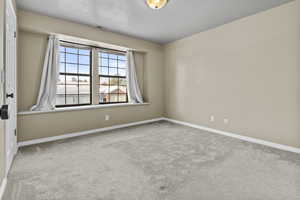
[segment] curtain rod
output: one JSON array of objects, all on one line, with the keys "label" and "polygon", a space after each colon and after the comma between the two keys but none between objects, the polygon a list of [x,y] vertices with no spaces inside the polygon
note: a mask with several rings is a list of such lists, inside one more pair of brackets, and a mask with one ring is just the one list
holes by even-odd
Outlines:
[{"label": "curtain rod", "polygon": [[115,51],[126,53],[126,51],[119,50],[115,49],[108,48],[92,45],[79,43],[73,42],[62,40],[60,40],[61,42],[73,44],[87,46],[91,47],[98,48],[106,50]]}]

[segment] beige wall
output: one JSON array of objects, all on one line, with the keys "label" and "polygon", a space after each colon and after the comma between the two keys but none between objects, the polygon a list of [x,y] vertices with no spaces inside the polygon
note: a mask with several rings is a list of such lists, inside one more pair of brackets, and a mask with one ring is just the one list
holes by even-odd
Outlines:
[{"label": "beige wall", "polygon": [[[18,115],[18,140],[21,141],[40,138],[93,129],[120,124],[150,119],[163,116],[163,90],[162,86],[163,82],[163,50],[161,46],[156,44],[137,39],[108,32],[103,32],[98,29],[91,27],[49,17],[37,15],[29,12],[19,11],[19,40],[18,57],[19,61],[18,68],[18,111],[28,110],[35,102],[38,92],[44,54],[46,46],[47,38],[47,33],[59,33],[88,39],[132,48],[145,51],[143,62],[142,60],[137,61],[143,63],[143,69],[139,69],[139,76],[143,76],[143,91],[145,99],[150,103],[150,105],[104,108],[89,110],[29,115]],[[111,121],[105,121],[104,117],[108,113],[111,117]]]},{"label": "beige wall", "polygon": [[[169,44],[165,48],[165,82],[166,86],[165,105],[167,117],[213,128],[232,132],[247,136],[296,147],[300,147],[300,1],[298,0],[284,5],[222,26]],[[210,122],[210,115],[215,115],[216,122]],[[227,117],[230,121],[226,126],[222,120]]]},{"label": "beige wall", "polygon": [[[59,33],[139,49],[147,52],[144,62],[143,83],[144,95],[151,105],[128,107],[105,108],[92,110],[18,116],[18,135],[19,141],[29,140],[102,127],[165,116],[176,119],[265,140],[296,147],[300,147],[300,36],[300,9],[299,0],[284,5],[219,27],[169,44],[163,47],[156,44],[133,38],[99,30],[91,27],[39,15],[23,11],[19,11],[19,27],[22,31],[19,35],[19,63],[18,67],[19,93],[19,110],[27,110],[34,102],[37,94],[46,42],[46,34],[51,33]],[[104,114],[111,114],[112,121],[104,121]],[[211,115],[215,115],[215,122],[209,121]],[[229,124],[224,124],[223,118],[229,118]]]},{"label": "beige wall", "polygon": [[[18,73],[18,111],[29,110],[31,106],[35,104],[39,88],[42,70],[43,61],[47,43],[47,34],[40,34],[36,33],[26,32],[19,30],[18,41],[18,57],[19,63],[17,71]],[[18,126],[18,131],[21,131],[19,127]]]}]

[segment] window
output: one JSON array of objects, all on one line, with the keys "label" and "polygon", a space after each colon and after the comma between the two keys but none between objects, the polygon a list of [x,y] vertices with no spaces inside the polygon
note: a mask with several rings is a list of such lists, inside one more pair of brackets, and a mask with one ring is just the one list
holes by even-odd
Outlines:
[{"label": "window", "polygon": [[128,103],[127,86],[127,81],[126,77],[127,71],[125,52],[110,50],[87,46],[65,42],[61,42],[59,51],[60,57],[59,78],[57,84],[56,107],[79,106],[99,104]]},{"label": "window", "polygon": [[127,89],[126,70],[126,62],[124,54],[119,54],[103,52],[98,52],[99,64],[98,68],[100,85],[99,83],[99,104],[116,103],[124,103],[128,102]]},{"label": "window", "polygon": [[60,58],[59,77],[57,85],[57,89],[56,102],[57,107],[70,106],[86,105],[90,105],[92,101],[91,90],[91,54],[91,49],[87,48],[78,48],[61,45],[60,48]]}]

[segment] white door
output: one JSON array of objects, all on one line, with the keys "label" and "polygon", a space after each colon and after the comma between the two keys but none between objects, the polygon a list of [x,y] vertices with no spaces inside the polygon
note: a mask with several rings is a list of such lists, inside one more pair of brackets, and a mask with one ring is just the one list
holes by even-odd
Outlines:
[{"label": "white door", "polygon": [[12,0],[6,0],[6,25],[5,42],[6,40],[5,47],[6,51],[5,52],[5,87],[6,91],[5,95],[6,103],[8,106],[8,111],[9,119],[5,122],[6,158],[6,173],[8,173],[15,154],[16,154],[17,150],[16,125],[17,116],[16,93],[16,32],[17,28],[15,11],[12,4]]}]

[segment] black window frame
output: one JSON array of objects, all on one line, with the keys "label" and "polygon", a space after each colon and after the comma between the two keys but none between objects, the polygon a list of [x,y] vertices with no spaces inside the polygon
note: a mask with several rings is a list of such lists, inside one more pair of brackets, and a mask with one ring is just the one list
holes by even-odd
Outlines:
[{"label": "black window frame", "polygon": [[[64,62],[59,61],[59,66],[62,62],[63,63],[65,68],[64,72],[59,72],[59,75],[63,75],[65,78],[65,84],[56,84],[57,86],[60,85],[64,85],[65,87],[64,96],[65,94],[65,104],[61,104],[54,106],[57,108],[68,107],[72,107],[85,106],[92,105],[93,101],[92,94],[92,86],[93,88],[92,79],[92,68],[93,64],[92,53],[92,49],[90,46],[84,45],[76,45],[64,41],[60,41],[60,45],[58,46],[61,46],[65,48],[73,48],[78,49],[78,53],[70,53],[65,51],[61,52],[59,48],[59,58],[61,55],[61,53],[64,53],[65,58]],[[68,84],[66,83],[67,76],[77,76],[78,79],[77,84],[78,90],[77,94],[74,94],[74,95],[78,95],[78,104],[67,104],[67,92],[66,88]],[[90,98],[90,103],[79,103],[80,101],[80,96],[79,87],[80,89],[79,77],[89,77],[90,81],[89,83],[90,89],[90,94],[89,92]],[[82,54],[79,53],[79,49],[88,50],[89,50],[89,69],[89,74],[87,74],[79,73],[79,66],[81,65],[85,65],[79,63],[79,59],[80,55],[83,56],[88,56],[88,55]],[[69,64],[73,64],[77,65],[77,73],[72,73],[66,72],[66,65]],[[67,63],[66,57],[68,53],[69,54],[77,55],[77,63]],[[57,93],[56,91],[56,95],[60,95]],[[73,95],[73,94],[69,94],[69,95]]]},{"label": "black window frame", "polygon": [[[109,72],[110,68],[118,69],[117,70],[118,73],[119,71],[119,61],[125,61],[126,63],[126,53],[121,51],[115,51],[117,50],[111,51],[104,49],[99,48],[101,49],[97,52],[98,62],[99,62],[97,68],[98,66],[99,81],[98,86],[99,84],[98,98],[99,104],[122,104],[127,103],[129,102],[128,97],[128,88],[127,84],[125,85],[120,85],[120,79],[125,79],[127,82],[127,76],[113,75],[109,75]],[[101,77],[106,78],[108,78],[108,93],[104,93],[108,95],[114,94],[118,94],[118,101],[112,102],[111,101],[105,102],[100,102],[100,98],[101,92],[100,94],[101,86]],[[126,101],[119,101],[119,95],[122,93],[111,93],[110,90],[110,85],[111,87],[110,80],[112,78],[118,79],[118,90],[120,86],[125,86],[126,88]],[[109,57],[110,53],[112,55],[116,55],[125,56],[125,60],[117,59],[111,58]],[[102,67],[106,67],[108,70],[108,75],[105,75],[101,74],[101,69]],[[111,67],[110,66],[110,62],[108,61],[113,60],[117,61],[117,67]],[[108,65],[106,66],[102,66],[101,58],[105,59],[107,59]],[[108,54],[108,57],[101,57],[102,53],[104,53]],[[125,68],[120,68],[120,69],[127,70],[128,70],[128,66],[125,66]],[[110,101],[110,95],[108,98],[109,98]]]}]

